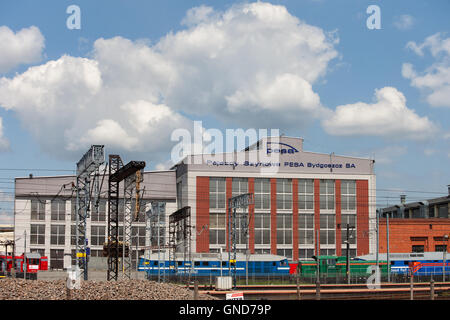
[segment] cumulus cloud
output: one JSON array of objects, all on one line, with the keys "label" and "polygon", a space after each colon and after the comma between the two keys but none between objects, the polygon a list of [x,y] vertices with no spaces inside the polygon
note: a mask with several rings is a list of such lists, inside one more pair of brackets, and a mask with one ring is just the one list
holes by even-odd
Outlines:
[{"label": "cumulus cloud", "polygon": [[412,64],[406,62],[402,66],[402,74],[404,78],[411,80],[411,85],[423,91],[426,96],[426,100],[431,106],[440,107],[450,107],[450,38],[444,38],[440,32],[426,38],[424,42],[420,44],[413,42],[408,42],[407,47],[420,56],[424,56],[428,49],[435,61],[432,65],[427,68],[422,72],[417,72]]},{"label": "cumulus cloud", "polygon": [[337,106],[334,114],[330,117],[322,121],[322,125],[327,132],[333,135],[361,135],[378,136],[395,138],[424,139],[433,135],[436,129],[434,124],[426,117],[421,117],[416,114],[414,110],[410,109],[406,106],[406,99],[404,95],[394,87],[385,87],[375,91],[375,102],[371,103],[359,102],[352,104]]},{"label": "cumulus cloud", "polygon": [[402,14],[404,15],[397,16],[393,19],[395,19],[393,24],[397,29],[402,30],[402,31],[411,29],[415,22],[415,20],[413,16],[406,14]]},{"label": "cumulus cloud", "polygon": [[24,28],[17,32],[15,32],[6,26],[0,26],[0,41],[1,45],[0,56],[0,73],[4,73],[9,71],[22,64],[28,64],[40,61],[42,57],[42,52],[45,46],[45,40],[39,29],[34,26],[28,28]]},{"label": "cumulus cloud", "polygon": [[175,33],[169,33],[153,44],[145,41],[134,41],[120,37],[95,40],[89,58],[65,56],[31,68],[11,78],[0,78],[0,105],[16,112],[26,128],[30,131],[44,150],[58,156],[77,155],[92,143],[108,143],[121,150],[168,153],[170,146],[170,133],[177,128],[192,128],[192,119],[206,114],[219,120],[246,127],[255,126],[259,127],[270,118],[270,127],[292,127],[319,118],[321,113],[329,110],[321,105],[319,96],[313,89],[314,84],[328,72],[330,61],[338,57],[335,46],[339,41],[335,33],[328,33],[317,27],[307,24],[289,13],[285,7],[261,2],[235,5],[223,12],[206,6],[190,9],[181,23],[186,27]]}]

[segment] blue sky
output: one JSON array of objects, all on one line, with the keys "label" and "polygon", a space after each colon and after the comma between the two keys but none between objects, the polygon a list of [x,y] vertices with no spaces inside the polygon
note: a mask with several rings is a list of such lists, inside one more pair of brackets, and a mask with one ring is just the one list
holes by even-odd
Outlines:
[{"label": "blue sky", "polygon": [[[10,170],[15,169],[54,169],[75,170],[75,164],[91,143],[105,143],[107,153],[119,152],[124,160],[143,159],[153,168],[167,167],[171,148],[170,133],[179,126],[189,128],[191,121],[202,120],[204,128],[275,128],[288,135],[304,137],[304,150],[375,158],[377,178],[377,205],[395,203],[403,192],[409,201],[445,195],[450,179],[450,52],[450,3],[446,0],[426,1],[356,1],[306,0],[254,2],[225,1],[4,1],[0,3],[0,35],[2,49],[0,55],[0,193],[0,223],[11,221],[13,180],[15,176],[63,174],[70,171]],[[81,11],[81,30],[67,29],[67,6],[77,4]],[[371,15],[365,11],[371,5],[378,5],[381,13],[381,29],[369,30],[365,22]],[[144,117],[132,117],[136,111],[144,111]]]}]

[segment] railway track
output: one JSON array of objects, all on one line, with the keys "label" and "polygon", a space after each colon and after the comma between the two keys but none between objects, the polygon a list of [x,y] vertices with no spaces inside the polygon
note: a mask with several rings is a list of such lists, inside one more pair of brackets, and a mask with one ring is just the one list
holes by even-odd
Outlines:
[{"label": "railway track", "polygon": [[[366,284],[329,284],[320,286],[320,299],[326,300],[347,299],[351,300],[384,299],[410,299],[410,283],[382,283],[379,289],[368,289]],[[246,285],[238,286],[234,291],[220,291],[212,289],[207,286],[199,286],[199,292],[215,296],[221,299],[225,299],[227,293],[238,291],[243,292],[245,299],[257,300],[261,299],[276,300],[290,300],[297,299],[300,292],[300,299],[305,300],[312,300],[317,299],[315,285],[300,285],[298,293],[296,285]],[[430,299],[430,283],[415,283],[413,293],[414,299]],[[443,283],[439,282],[434,284],[435,299],[450,299],[450,283]]]}]

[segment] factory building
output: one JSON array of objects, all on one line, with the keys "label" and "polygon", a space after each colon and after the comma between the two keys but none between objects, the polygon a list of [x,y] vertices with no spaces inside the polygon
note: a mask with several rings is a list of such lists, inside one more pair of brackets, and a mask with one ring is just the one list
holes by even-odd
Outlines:
[{"label": "factory building", "polygon": [[[286,256],[290,260],[309,258],[316,254],[345,255],[347,238],[351,256],[364,255],[376,250],[375,185],[374,160],[303,151],[303,139],[292,137],[265,137],[243,150],[225,154],[208,154],[187,156],[169,170],[144,172],[142,213],[138,222],[133,222],[131,251],[134,259],[152,244],[150,238],[154,240],[154,235],[145,220],[146,214],[150,209],[152,201],[166,201],[165,213],[161,221],[160,243],[169,244],[169,216],[177,210],[187,206],[191,207],[191,251],[199,253],[215,253],[221,249],[225,252],[230,246],[227,235],[229,230],[228,209],[228,199],[236,195],[250,193],[254,194],[254,202],[246,208],[237,209],[236,229],[237,233],[237,251],[244,252],[248,249],[250,253],[268,253]],[[38,252],[49,257],[50,268],[63,269],[75,263],[75,193],[71,184],[76,182],[76,176],[63,176],[15,178],[15,232],[17,252]],[[87,222],[87,235],[91,258],[100,257],[107,234],[107,189],[108,183],[106,175],[101,188],[101,197],[98,214],[93,208]],[[244,217],[249,225],[245,229]]]},{"label": "factory building", "polygon": [[[347,225],[349,225],[350,256],[362,255],[375,251],[375,187],[374,160],[367,159],[309,152],[303,150],[303,138],[281,136],[264,138],[242,151],[226,154],[190,155],[173,167],[176,171],[178,207],[191,206],[191,218],[195,226],[192,246],[196,252],[218,252],[221,248],[225,251],[230,247],[228,238],[229,222],[227,213],[229,208],[227,199],[239,194],[250,193],[254,194],[254,202],[245,209],[236,209],[242,215],[236,219],[237,237],[237,251],[255,253],[268,253],[286,256],[290,260],[309,258],[316,254],[327,255],[346,255]],[[248,223],[248,232],[243,231]]]},{"label": "factory building", "polygon": [[[76,192],[72,189],[77,180],[75,175],[62,176],[15,178],[15,205],[14,228],[17,253],[28,252],[36,252],[48,257],[50,268],[57,269],[64,269],[75,264],[76,236]],[[131,246],[133,265],[137,255],[143,254],[144,248],[150,246],[151,232],[146,224],[145,213],[150,210],[152,201],[162,201],[166,203],[165,211],[160,220],[161,224],[165,223],[169,214],[176,210],[175,171],[155,171],[153,172],[144,172],[144,179],[142,186],[141,214],[138,221],[134,222],[131,233],[132,237]],[[90,217],[86,219],[86,230],[91,261],[90,265],[95,266],[95,261],[105,259],[95,259],[102,257],[103,245],[106,240],[108,232],[108,176],[105,175],[100,191],[99,210],[95,210],[91,203]],[[119,204],[119,240],[123,241],[123,219],[124,211],[122,186]],[[160,232],[161,242],[164,242],[167,237],[166,233]]]},{"label": "factory building", "polygon": [[[408,252],[441,252],[445,250],[449,251],[448,245],[450,233],[450,186],[448,186],[448,196],[441,197],[407,203],[405,196],[401,196],[400,204],[384,208],[380,210],[380,252],[387,253],[387,240],[388,222],[389,224],[389,251],[401,253]],[[389,222],[386,218],[389,217]]]}]

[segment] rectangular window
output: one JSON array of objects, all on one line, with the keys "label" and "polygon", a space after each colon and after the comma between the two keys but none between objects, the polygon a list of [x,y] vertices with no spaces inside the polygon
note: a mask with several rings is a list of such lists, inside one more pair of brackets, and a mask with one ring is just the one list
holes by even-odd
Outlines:
[{"label": "rectangular window", "polygon": [[298,216],[299,244],[307,245],[311,245],[314,244],[314,214],[299,214]]},{"label": "rectangular window", "polygon": [[91,226],[91,240],[90,238],[91,245],[98,246],[103,245],[105,241],[105,235],[106,227],[104,226]]},{"label": "rectangular window", "polygon": [[446,245],[435,245],[435,252],[442,252],[446,251],[447,247]]},{"label": "rectangular window", "polygon": [[138,246],[145,246],[145,226],[141,226],[143,227],[132,227],[132,246],[134,250],[135,248],[137,243]]},{"label": "rectangular window", "polygon": [[256,211],[254,216],[255,222],[255,245],[270,245],[270,214],[268,213],[257,213]]},{"label": "rectangular window", "polygon": [[312,257],[314,254],[314,249],[304,249],[300,248],[299,251],[299,259],[312,259]]},{"label": "rectangular window", "polygon": [[255,210],[261,209],[262,210],[269,210],[270,208],[271,188],[270,179],[262,178],[255,178],[254,181],[255,206]]},{"label": "rectangular window", "polygon": [[298,194],[299,210],[313,210],[314,208],[314,180],[310,179],[299,179],[298,182]]},{"label": "rectangular window", "polygon": [[246,178],[232,178],[232,196],[236,196],[241,194],[245,194],[248,193],[248,179]]},{"label": "rectangular window", "polygon": [[31,200],[31,220],[34,221],[44,221],[45,219],[45,201],[37,200]]},{"label": "rectangular window", "polygon": [[225,209],[226,207],[226,179],[224,178],[210,178],[209,194],[210,198],[210,208],[213,209]]},{"label": "rectangular window", "polygon": [[41,245],[45,244],[45,225],[43,224],[31,224],[30,227],[30,241],[32,245],[36,244],[37,245]]},{"label": "rectangular window", "polygon": [[64,265],[64,250],[60,249],[51,249],[50,252],[50,267],[53,269],[63,269]]},{"label": "rectangular window", "polygon": [[334,210],[335,206],[335,187],[334,180],[320,180],[320,209],[329,210]]},{"label": "rectangular window", "polygon": [[64,221],[65,219],[65,201],[59,200],[52,200],[51,203],[51,220],[54,221]]},{"label": "rectangular window", "polygon": [[277,255],[283,256],[287,258],[288,259],[292,259],[292,251],[294,250],[290,249],[277,249]]},{"label": "rectangular window", "polygon": [[412,252],[419,253],[423,253],[424,251],[424,245],[412,245]]},{"label": "rectangular window", "polygon": [[277,179],[277,188],[276,192],[277,196],[277,209],[292,209],[292,179]]},{"label": "rectangular window", "polygon": [[334,256],[336,254],[336,250],[334,249],[320,249],[320,255],[329,256]]},{"label": "rectangular window", "polygon": [[341,209],[344,210],[356,210],[356,181],[352,180],[342,180],[341,183]]},{"label": "rectangular window", "polygon": [[285,244],[292,244],[292,214],[282,214],[278,213],[276,217],[277,223],[277,245],[280,244],[280,245]]},{"label": "rectangular window", "polygon": [[210,224],[209,228],[210,242],[211,245],[225,245],[226,243],[226,239],[225,235],[226,231],[226,214],[224,213],[210,213]]},{"label": "rectangular window", "polygon": [[94,202],[92,203],[91,214],[91,221],[96,222],[101,222],[106,221],[107,212],[106,211],[106,200],[101,200],[98,202],[98,206],[96,209],[96,203]]},{"label": "rectangular window", "polygon": [[65,225],[51,225],[51,244],[54,245],[64,245],[65,243]]},{"label": "rectangular window", "polygon": [[336,228],[335,223],[335,215],[333,214],[320,214],[320,244],[322,245],[331,244],[329,245],[335,244],[335,232]]}]

